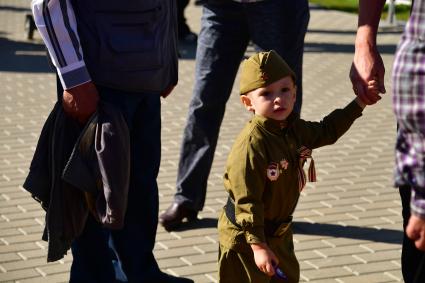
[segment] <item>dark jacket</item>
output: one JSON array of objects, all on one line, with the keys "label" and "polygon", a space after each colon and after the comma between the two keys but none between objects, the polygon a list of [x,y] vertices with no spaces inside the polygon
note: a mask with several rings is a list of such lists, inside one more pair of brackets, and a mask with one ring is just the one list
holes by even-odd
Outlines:
[{"label": "dark jacket", "polygon": [[130,155],[129,134],[127,126],[122,114],[112,106],[101,102],[97,110],[83,128],[71,118],[66,116],[59,101],[54,107],[43,127],[30,168],[30,171],[23,186],[38,201],[46,211],[45,227],[42,239],[48,242],[48,250],[47,261],[55,261],[61,259],[70,247],[72,241],[82,233],[90,210],[94,217],[106,227],[111,228],[121,228],[124,223],[124,217],[126,209],[130,166]]}]

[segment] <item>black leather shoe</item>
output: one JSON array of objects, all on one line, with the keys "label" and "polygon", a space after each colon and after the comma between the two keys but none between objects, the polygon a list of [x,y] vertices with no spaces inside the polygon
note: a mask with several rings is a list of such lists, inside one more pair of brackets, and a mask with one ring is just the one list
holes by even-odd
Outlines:
[{"label": "black leather shoe", "polygon": [[159,216],[159,222],[167,231],[171,231],[175,229],[176,227],[180,225],[185,218],[189,221],[193,221],[197,219],[197,217],[198,211],[186,208],[181,204],[179,204],[175,202],[173,202],[167,210]]}]

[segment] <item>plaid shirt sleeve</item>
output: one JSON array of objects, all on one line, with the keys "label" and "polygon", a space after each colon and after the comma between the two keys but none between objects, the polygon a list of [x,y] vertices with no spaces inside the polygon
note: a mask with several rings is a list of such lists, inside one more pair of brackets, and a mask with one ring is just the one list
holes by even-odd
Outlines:
[{"label": "plaid shirt sleeve", "polygon": [[393,72],[393,109],[399,125],[396,146],[395,186],[408,185],[412,186],[411,212],[425,219],[425,1],[415,1],[411,15],[397,49]]}]

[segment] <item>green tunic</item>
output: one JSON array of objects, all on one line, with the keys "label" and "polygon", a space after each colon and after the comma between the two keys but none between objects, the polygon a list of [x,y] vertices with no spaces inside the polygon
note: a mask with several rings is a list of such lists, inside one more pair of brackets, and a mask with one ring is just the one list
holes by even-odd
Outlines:
[{"label": "green tunic", "polygon": [[[255,115],[246,125],[236,140],[228,157],[224,181],[225,189],[234,201],[236,222],[239,227],[235,226],[227,217],[223,209],[218,224],[220,246],[219,263],[219,272],[220,282],[251,282],[258,283],[275,281],[263,273],[256,267],[249,244],[254,243],[267,242],[273,251],[279,259],[279,266],[289,277],[288,282],[299,282],[299,266],[294,253],[291,224],[292,214],[297,204],[300,193],[299,177],[300,167],[300,156],[299,151],[303,146],[312,149],[335,143],[349,128],[356,119],[361,116],[362,109],[354,100],[344,108],[335,110],[327,116],[320,122],[309,122],[296,117],[289,118],[287,127],[282,129],[278,121]],[[280,226],[287,226],[286,232],[273,235],[273,231]]]}]

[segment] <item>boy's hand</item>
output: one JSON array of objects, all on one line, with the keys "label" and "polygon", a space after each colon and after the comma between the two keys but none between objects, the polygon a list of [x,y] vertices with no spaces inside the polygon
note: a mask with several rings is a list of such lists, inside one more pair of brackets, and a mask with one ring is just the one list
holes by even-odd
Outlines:
[{"label": "boy's hand", "polygon": [[368,87],[367,85],[368,93],[369,91],[372,95],[376,95],[378,96],[380,92],[379,87],[378,79],[376,77],[369,81],[368,82]]},{"label": "boy's hand", "polygon": [[[380,87],[378,81],[378,80],[375,76],[372,80],[368,81],[367,90],[370,94],[374,95],[379,96],[380,91]],[[363,99],[359,96],[358,95],[355,100],[360,107],[365,108],[367,104],[365,100],[364,102]],[[355,90],[356,96],[357,94],[357,92]]]},{"label": "boy's hand", "polygon": [[257,244],[251,244],[251,249],[253,250],[255,263],[260,270],[269,276],[273,276],[275,273],[274,269],[274,265],[278,265],[278,260],[274,253],[272,251],[267,245],[266,243],[259,243]]}]

